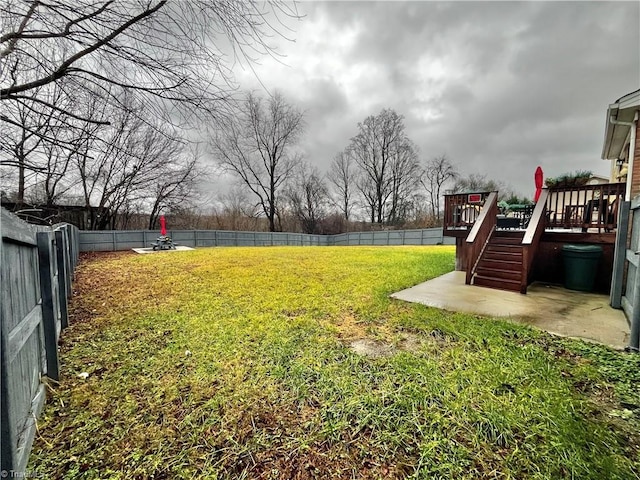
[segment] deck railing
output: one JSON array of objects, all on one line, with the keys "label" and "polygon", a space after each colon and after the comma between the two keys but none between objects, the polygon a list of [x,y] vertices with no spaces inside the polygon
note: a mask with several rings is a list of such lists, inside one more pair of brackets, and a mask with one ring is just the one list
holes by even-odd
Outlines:
[{"label": "deck railing", "polygon": [[534,209],[522,240],[522,256],[521,284],[520,289],[521,293],[526,293],[527,288],[531,274],[533,264],[541,238],[546,226],[546,204],[549,194],[548,190],[543,190],[538,201]]},{"label": "deck railing", "polygon": [[558,187],[549,188],[549,192],[546,204],[547,210],[547,228],[579,229],[583,232],[593,231],[595,229],[597,233],[614,231],[616,227],[619,207],[624,198],[625,192],[625,183],[609,183],[607,184]]},{"label": "deck railing", "polygon": [[453,194],[444,195],[445,200],[444,205],[444,217],[443,226],[445,230],[470,230],[480,214],[480,212],[488,196],[492,192],[475,192],[477,193]]},{"label": "deck railing", "polygon": [[[557,187],[545,189],[548,193],[546,203],[546,229],[559,229],[595,233],[614,232],[617,224],[619,206],[624,201],[625,191],[625,183],[610,183],[606,184]],[[489,192],[479,192],[470,194],[455,194],[445,195],[443,228],[445,235],[459,236],[456,231],[470,231],[476,221],[485,202]],[[526,229],[533,212],[533,206],[517,209],[504,216],[498,215],[497,229],[506,228]]]},{"label": "deck railing", "polygon": [[497,192],[491,192],[487,197],[484,205],[466,240],[468,248],[468,252],[466,270],[466,278],[465,283],[470,284],[480,258],[492,234],[496,228],[497,212]]}]

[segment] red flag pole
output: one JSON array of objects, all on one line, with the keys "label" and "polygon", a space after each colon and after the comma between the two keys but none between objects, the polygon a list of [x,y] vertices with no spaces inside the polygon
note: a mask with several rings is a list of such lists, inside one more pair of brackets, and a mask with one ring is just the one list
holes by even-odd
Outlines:
[{"label": "red flag pole", "polygon": [[164,236],[166,236],[166,223],[164,215],[163,215],[161,216],[160,217],[161,235]]},{"label": "red flag pole", "polygon": [[540,166],[538,166],[535,172],[534,178],[535,182],[536,192],[535,190],[534,202],[537,202],[540,196],[542,190],[543,182],[543,172]]}]

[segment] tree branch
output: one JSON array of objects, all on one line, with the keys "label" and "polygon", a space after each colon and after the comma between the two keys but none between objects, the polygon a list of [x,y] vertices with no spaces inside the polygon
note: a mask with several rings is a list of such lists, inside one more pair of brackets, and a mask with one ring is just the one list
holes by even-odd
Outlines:
[{"label": "tree branch", "polygon": [[21,85],[16,85],[6,88],[0,89],[0,100],[8,99],[13,94],[30,90],[47,84],[55,81],[64,76],[71,65],[85,56],[90,54],[104,46],[133,25],[152,15],[166,4],[167,0],[161,0],[157,5],[144,11],[123,24],[114,30],[108,35],[87,48],[76,53],[63,62],[55,71],[48,75],[34,81],[25,83]]},{"label": "tree branch", "polygon": [[0,37],[0,44],[9,41],[9,43],[5,49],[0,53],[0,59],[5,57],[12,53],[18,40],[20,35],[24,30],[28,22],[31,18],[36,9],[39,4],[38,0],[33,2],[25,15],[17,31],[6,34]]}]

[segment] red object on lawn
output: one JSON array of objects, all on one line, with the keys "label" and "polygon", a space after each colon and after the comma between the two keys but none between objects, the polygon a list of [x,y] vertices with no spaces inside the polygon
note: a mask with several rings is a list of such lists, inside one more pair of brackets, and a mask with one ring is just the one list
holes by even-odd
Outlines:
[{"label": "red object on lawn", "polygon": [[164,236],[166,236],[166,223],[165,218],[163,215],[161,216],[160,217],[161,235]]},{"label": "red object on lawn", "polygon": [[534,202],[537,202],[540,196],[543,184],[543,172],[540,166],[538,166],[535,172],[534,179],[535,177],[535,183],[536,189],[534,198]]}]

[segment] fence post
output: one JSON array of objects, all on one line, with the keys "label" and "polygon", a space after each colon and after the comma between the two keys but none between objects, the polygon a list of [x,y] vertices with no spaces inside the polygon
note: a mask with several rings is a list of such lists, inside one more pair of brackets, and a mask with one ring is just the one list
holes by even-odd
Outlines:
[{"label": "fence post", "polygon": [[66,245],[64,231],[58,228],[55,232],[57,262],[58,268],[58,297],[60,309],[61,325],[61,329],[65,329],[68,325],[68,320],[67,299],[68,295],[67,288],[68,283],[67,281],[68,277],[67,266],[68,257],[66,254]]},{"label": "fence post", "polygon": [[69,230],[71,235],[72,261],[71,275],[70,278],[75,280],[75,268],[77,265],[79,257],[79,239],[80,233],[78,229],[73,226],[69,226]]},{"label": "fence post", "polygon": [[40,287],[44,335],[45,339],[46,362],[47,366],[47,376],[55,381],[59,380],[59,365],[57,347],[56,314],[54,310],[53,297],[53,289],[51,271],[51,242],[49,232],[37,232],[37,241],[40,278]]},{"label": "fence post", "polygon": [[72,240],[71,244],[73,251],[73,257],[72,255],[73,263],[73,269],[75,269],[79,256],[79,230],[73,226],[69,226]]},{"label": "fence post", "polygon": [[66,300],[70,297],[72,293],[72,283],[71,279],[73,274],[74,266],[73,267],[72,238],[72,231],[70,225],[65,225],[63,231],[64,241],[63,245],[64,249],[64,265],[65,277],[64,277],[66,292]]}]

